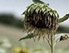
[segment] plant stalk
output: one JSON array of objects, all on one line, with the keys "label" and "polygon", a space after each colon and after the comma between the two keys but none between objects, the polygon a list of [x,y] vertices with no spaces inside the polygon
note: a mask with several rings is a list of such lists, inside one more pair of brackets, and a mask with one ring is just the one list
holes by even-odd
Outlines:
[{"label": "plant stalk", "polygon": [[53,35],[51,35],[51,44],[50,49],[51,47],[51,53],[55,53],[53,51],[54,47],[53,46]]}]

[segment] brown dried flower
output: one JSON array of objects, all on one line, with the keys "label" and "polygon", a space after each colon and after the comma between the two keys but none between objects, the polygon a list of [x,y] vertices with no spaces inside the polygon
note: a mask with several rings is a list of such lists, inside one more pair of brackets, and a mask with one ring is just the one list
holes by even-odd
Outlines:
[{"label": "brown dried flower", "polygon": [[26,29],[28,33],[33,31],[34,36],[35,35],[38,35],[39,39],[41,36],[46,37],[44,36],[52,33],[54,34],[56,31],[58,27],[58,20],[59,16],[56,10],[54,10],[50,8],[45,4],[31,4],[24,13],[25,15],[24,21],[25,25],[25,29]]}]

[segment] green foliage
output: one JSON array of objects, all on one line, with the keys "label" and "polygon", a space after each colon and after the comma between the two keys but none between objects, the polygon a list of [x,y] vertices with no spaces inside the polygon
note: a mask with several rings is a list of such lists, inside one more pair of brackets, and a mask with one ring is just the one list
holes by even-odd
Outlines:
[{"label": "green foliage", "polygon": [[62,33],[60,32],[65,33],[69,33],[69,27],[63,26],[59,26],[58,31],[58,32]]},{"label": "green foliage", "polygon": [[14,23],[15,17],[14,19],[14,15],[10,14],[1,14],[0,17],[0,21],[1,23],[10,24]]},{"label": "green foliage", "polygon": [[39,0],[31,0],[35,3],[39,3],[44,4],[44,2]]},{"label": "green foliage", "polygon": [[59,23],[66,21],[69,17],[69,14],[66,14],[66,15],[58,20]]},{"label": "green foliage", "polygon": [[31,34],[29,34],[26,36],[22,38],[21,37],[19,41],[23,40],[24,39],[30,39],[35,36],[33,34],[32,32]]},{"label": "green foliage", "polygon": [[6,24],[9,25],[18,27],[23,28],[25,26],[23,24],[25,23],[20,19],[19,19],[12,14],[11,13],[9,14],[0,14],[0,23]]}]

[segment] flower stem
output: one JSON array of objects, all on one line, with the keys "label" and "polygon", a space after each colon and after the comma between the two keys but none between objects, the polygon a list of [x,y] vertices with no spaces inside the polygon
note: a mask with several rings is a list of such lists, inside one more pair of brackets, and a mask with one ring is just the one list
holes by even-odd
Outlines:
[{"label": "flower stem", "polygon": [[51,53],[55,53],[53,51],[54,47],[53,46],[53,35],[51,35],[51,44],[50,49],[51,47]]}]

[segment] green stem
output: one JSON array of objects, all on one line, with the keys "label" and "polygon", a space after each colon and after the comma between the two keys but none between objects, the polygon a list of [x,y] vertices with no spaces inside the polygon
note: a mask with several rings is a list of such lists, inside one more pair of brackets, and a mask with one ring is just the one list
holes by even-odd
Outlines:
[{"label": "green stem", "polygon": [[53,43],[53,35],[51,35],[51,44],[50,49],[51,47],[51,53],[53,53],[53,48],[54,50]]}]

